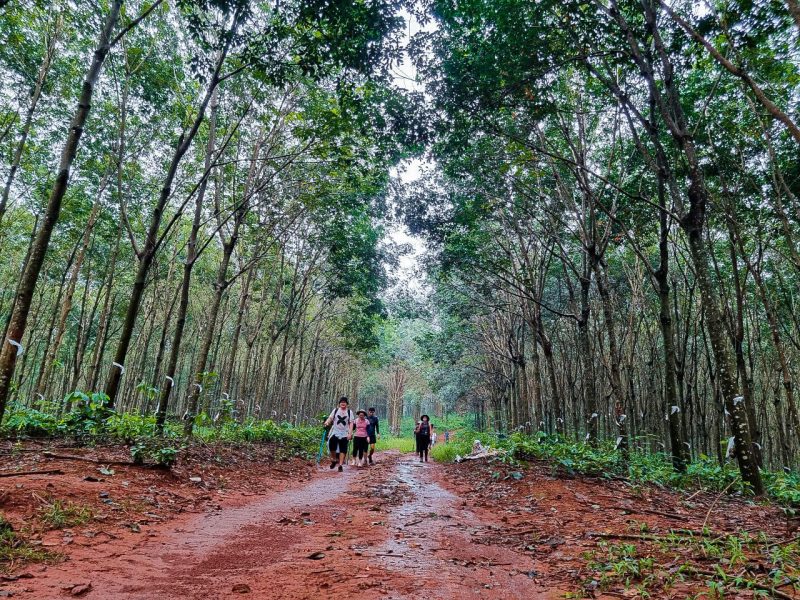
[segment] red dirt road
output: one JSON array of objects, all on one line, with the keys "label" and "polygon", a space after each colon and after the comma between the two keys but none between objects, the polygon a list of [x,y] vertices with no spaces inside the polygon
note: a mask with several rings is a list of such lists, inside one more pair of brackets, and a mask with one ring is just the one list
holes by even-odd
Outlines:
[{"label": "red dirt road", "polygon": [[[48,565],[2,565],[15,575],[0,575],[0,595],[35,600],[80,597],[108,600],[259,598],[298,600],[342,597],[412,599],[547,599],[581,597],[602,599],[647,597],[664,599],[706,598],[718,566],[744,580],[769,583],[769,556],[782,549],[787,568],[796,562],[797,541],[778,508],[703,491],[683,492],[590,478],[569,478],[536,460],[524,466],[481,460],[457,465],[419,464],[414,456],[383,452],[376,466],[360,469],[347,466],[343,474],[299,460],[276,461],[271,448],[195,448],[170,472],[120,465],[110,475],[105,467],[75,460],[75,454],[113,459],[115,448],[64,449],[71,456],[58,458],[34,446],[10,462],[21,474],[0,481],[0,509],[31,546],[61,554],[65,559]],[[40,511],[58,500],[91,508],[91,519],[84,523],[49,530]],[[775,576],[776,598],[800,598],[789,577]],[[766,538],[741,550],[736,560],[730,549],[745,531]],[[754,591],[728,588],[725,598],[754,599]],[[58,467],[55,475],[22,475],[24,471]],[[684,531],[680,544],[671,535]]]},{"label": "red dirt road", "polygon": [[238,597],[299,599],[340,597],[352,593],[361,598],[553,598],[564,597],[535,579],[534,559],[511,548],[470,543],[471,533],[494,525],[485,510],[481,514],[466,509],[465,502],[438,483],[446,468],[430,463],[422,465],[409,456],[385,454],[379,464],[365,469],[347,468],[343,474],[323,468],[309,481],[284,481],[276,490],[240,506],[225,507],[208,514],[183,515],[134,536],[126,535],[89,547],[73,549],[67,561],[44,568],[33,566],[25,569],[35,577],[8,583],[3,588],[22,598],[37,599],[70,596],[79,584],[92,584],[82,597],[109,599],[220,598]]}]

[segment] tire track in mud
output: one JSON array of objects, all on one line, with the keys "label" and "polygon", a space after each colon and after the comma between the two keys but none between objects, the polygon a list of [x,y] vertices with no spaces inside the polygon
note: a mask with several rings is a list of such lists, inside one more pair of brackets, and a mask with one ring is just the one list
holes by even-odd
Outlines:
[{"label": "tire track in mud", "polygon": [[328,598],[357,594],[359,598],[456,598],[460,600],[504,598],[544,599],[561,597],[532,579],[536,568],[532,558],[504,547],[481,544],[475,536],[493,525],[488,512],[481,516],[469,510],[459,496],[442,488],[436,481],[443,467],[431,463],[419,464],[411,457],[385,452],[374,467],[359,469],[351,467],[341,474],[321,467],[310,482],[286,482],[281,489],[239,507],[224,508],[207,515],[192,515],[165,524],[133,547],[106,546],[51,568],[26,584],[30,592],[18,594],[25,598],[55,598],[76,583],[91,581],[92,589],[82,597],[109,599],[212,599],[236,597],[297,599]]}]

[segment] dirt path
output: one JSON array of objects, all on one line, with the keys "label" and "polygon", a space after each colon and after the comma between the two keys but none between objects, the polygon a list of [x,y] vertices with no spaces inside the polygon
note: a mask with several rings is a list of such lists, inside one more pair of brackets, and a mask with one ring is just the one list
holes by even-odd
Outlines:
[{"label": "dirt path", "polygon": [[[682,492],[651,486],[635,486],[630,481],[567,476],[541,460],[522,465],[493,461],[473,461],[457,465],[419,464],[413,455],[380,454],[377,466],[340,473],[302,461],[270,461],[270,450],[209,450],[167,473],[125,466],[109,477],[93,463],[30,458],[23,468],[58,466],[62,474],[16,477],[0,491],[0,505],[32,547],[63,554],[67,560],[48,565],[7,566],[12,576],[0,574],[0,595],[36,600],[81,596],[98,599],[213,599],[241,597],[288,600],[351,597],[363,599],[526,599],[647,597],[676,600],[705,594],[719,567],[743,579],[737,589],[730,583],[725,598],[753,599],[746,581],[780,586],[780,598],[800,598],[791,588],[800,547],[779,508],[700,490]],[[91,519],[79,525],[45,529],[40,510],[44,499],[91,507]]]},{"label": "dirt path", "polygon": [[471,533],[495,526],[485,518],[467,509],[464,501],[438,484],[444,468],[432,463],[421,465],[409,456],[386,454],[378,465],[368,469],[349,468],[342,474],[322,468],[310,481],[284,482],[283,488],[238,507],[227,507],[205,515],[185,515],[147,531],[138,541],[122,538],[71,552],[69,561],[41,570],[31,569],[34,578],[18,580],[6,588],[20,597],[33,599],[75,595],[102,599],[227,598],[245,594],[252,598],[325,598],[355,593],[361,598],[563,598],[536,580],[533,559],[512,549],[470,543]]}]

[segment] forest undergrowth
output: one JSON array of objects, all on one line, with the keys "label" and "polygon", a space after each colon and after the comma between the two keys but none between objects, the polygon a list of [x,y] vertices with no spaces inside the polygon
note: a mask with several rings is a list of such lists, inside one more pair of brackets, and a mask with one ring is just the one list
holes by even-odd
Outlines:
[{"label": "forest undergrowth", "polygon": [[[652,485],[679,490],[703,489],[747,497],[752,496],[748,487],[742,480],[734,462],[721,465],[713,458],[703,455],[689,464],[683,473],[673,469],[669,454],[630,450],[623,454],[610,441],[593,445],[541,432],[531,436],[516,434],[500,437],[489,433],[467,430],[459,432],[458,438],[449,444],[438,444],[432,451],[433,459],[442,462],[452,462],[471,453],[474,440],[480,440],[483,445],[498,449],[502,460],[515,464],[531,459],[544,461],[550,465],[554,473],[561,473],[567,476],[583,475],[611,479],[623,479],[634,485]],[[800,476],[794,472],[770,472],[764,471],[767,497],[790,510],[800,509]]]},{"label": "forest undergrowth", "polygon": [[[464,418],[451,417],[452,440],[443,444],[443,431],[439,433],[439,443],[431,450],[434,460],[446,463],[470,454],[475,440],[501,451],[501,459],[511,463],[533,459],[546,461],[556,473],[608,478],[622,478],[636,485],[655,485],[679,490],[703,489],[750,497],[751,491],[733,462],[720,463],[714,458],[701,455],[682,471],[674,470],[669,453],[645,452],[633,449],[621,451],[610,441],[589,444],[546,433],[501,435],[476,431],[466,427]],[[59,416],[55,411],[40,410],[19,405],[12,406],[0,429],[0,435],[16,438],[59,438],[71,440],[80,445],[120,443],[130,446],[132,458],[137,463],[148,461],[163,467],[170,467],[188,442],[182,435],[183,422],[168,420],[159,436],[155,417],[118,412],[107,407],[103,395],[76,393],[80,397],[74,411]],[[309,459],[318,455],[322,428],[252,418],[241,422],[224,415],[214,420],[204,413],[197,416],[193,435],[198,443],[275,443],[281,458],[294,456]],[[800,509],[800,473],[785,471],[763,471],[767,497],[790,510]],[[378,451],[391,450],[414,452],[415,445],[412,433],[414,419],[404,418],[399,436],[383,436],[377,446]]]}]

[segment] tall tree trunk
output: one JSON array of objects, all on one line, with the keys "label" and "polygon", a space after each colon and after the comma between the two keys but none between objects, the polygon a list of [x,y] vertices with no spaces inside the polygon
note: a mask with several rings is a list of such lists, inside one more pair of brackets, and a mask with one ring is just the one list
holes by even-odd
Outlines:
[{"label": "tall tree trunk", "polygon": [[614,322],[614,311],[610,294],[607,274],[600,260],[592,260],[606,328],[606,334],[608,342],[609,371],[611,386],[611,395],[614,401],[615,421],[617,428],[618,442],[616,446],[622,452],[623,458],[628,456],[627,416],[625,406],[625,391],[623,387],[620,366],[621,355],[618,344]]},{"label": "tall tree trunk", "polygon": [[87,250],[90,244],[91,236],[100,208],[100,200],[105,187],[106,178],[105,177],[93,205],[84,230],[80,246],[71,269],[67,286],[61,305],[61,310],[56,329],[55,339],[48,345],[42,371],[37,386],[37,392],[43,396],[47,395],[52,367],[66,331],[66,322],[72,307],[75,291]]},{"label": "tall tree trunk", "polygon": [[586,441],[595,444],[598,438],[598,425],[599,417],[597,399],[597,393],[593,355],[591,351],[589,290],[591,282],[591,276],[588,270],[580,280],[580,297],[581,301],[580,314],[578,322],[578,334],[580,346],[581,359],[583,366],[583,387],[584,409],[587,430]]},{"label": "tall tree trunk", "polygon": [[32,249],[30,258],[21,279],[13,312],[0,355],[0,420],[4,413],[18,354],[22,352],[22,347],[11,344],[8,340],[21,344],[26,329],[27,321],[35,287],[36,287],[53,230],[60,215],[62,202],[68,187],[71,168],[76,156],[78,147],[91,106],[92,96],[104,62],[110,49],[110,37],[119,17],[122,0],[113,0],[106,18],[90,65],[83,83],[77,109],[71,122],[69,135],[62,152],[57,176],[49,197],[43,220]]},{"label": "tall tree trunk", "polygon": [[192,224],[187,245],[187,255],[184,263],[175,328],[164,378],[164,383],[160,394],[156,416],[156,429],[159,433],[163,432],[171,392],[175,384],[176,371],[188,312],[189,298],[192,271],[198,257],[198,235],[201,225],[202,211],[208,180],[210,175],[212,156],[216,142],[216,128],[218,105],[218,95],[215,89],[211,99],[211,108],[209,118],[209,137],[207,143],[205,157],[205,176],[202,181],[196,195],[195,207]]},{"label": "tall tree trunk", "polygon": [[257,144],[253,154],[250,173],[243,194],[243,198],[235,212],[231,235],[225,241],[223,230],[219,228],[219,234],[223,244],[223,254],[218,268],[216,280],[214,286],[214,294],[207,321],[204,325],[205,331],[193,370],[194,382],[188,394],[186,418],[184,424],[184,434],[188,437],[192,435],[193,428],[207,363],[216,330],[218,315],[223,296],[230,282],[227,277],[231,257],[239,237],[239,230],[243,223],[248,210],[248,196],[251,190],[256,166],[259,156],[260,144]]},{"label": "tall tree trunk", "polygon": [[43,88],[51,67],[63,26],[63,17],[60,12],[56,18],[53,30],[49,40],[48,45],[37,75],[36,81],[30,95],[30,100],[22,128],[0,198],[0,227],[8,206],[8,201],[11,189],[21,162],[22,155],[26,145],[33,121],[33,117],[42,94]]},{"label": "tall tree trunk", "polygon": [[113,286],[115,270],[119,254],[123,225],[120,223],[117,230],[117,236],[111,258],[106,271],[107,279],[105,286],[106,291],[97,331],[95,338],[95,342],[92,354],[91,367],[87,379],[87,389],[91,391],[95,391],[100,375],[100,366],[106,345],[108,326],[113,308]]},{"label": "tall tree trunk", "polygon": [[[50,348],[52,339],[56,326],[58,313],[54,310],[51,315],[45,335],[45,351],[41,362],[36,381],[32,391],[37,392],[42,381],[42,377],[47,369],[46,361],[48,356],[48,349]],[[73,249],[61,278],[55,302],[56,307],[60,305],[67,286],[67,282],[78,251],[78,244]],[[24,365],[22,370],[24,373]]]},{"label": "tall tree trunk", "polygon": [[[138,267],[117,348],[115,353],[114,362],[118,365],[124,365],[137,320],[149,272],[158,248],[159,231],[166,206],[172,192],[172,187],[182,160],[195,138],[204,119],[207,108],[220,81],[220,73],[228,52],[230,41],[219,54],[207,88],[198,108],[197,113],[190,128],[179,136],[161,190],[158,200],[152,214],[144,245],[139,254]],[[111,407],[115,404],[121,381],[122,368],[114,368],[110,370],[104,391],[109,397]]]},{"label": "tall tree trunk", "polygon": [[243,283],[233,336],[232,336],[229,360],[223,374],[222,383],[222,389],[226,389],[230,391],[234,391],[233,380],[233,374],[241,333],[244,316],[249,298],[249,291],[255,268],[250,268]]}]

